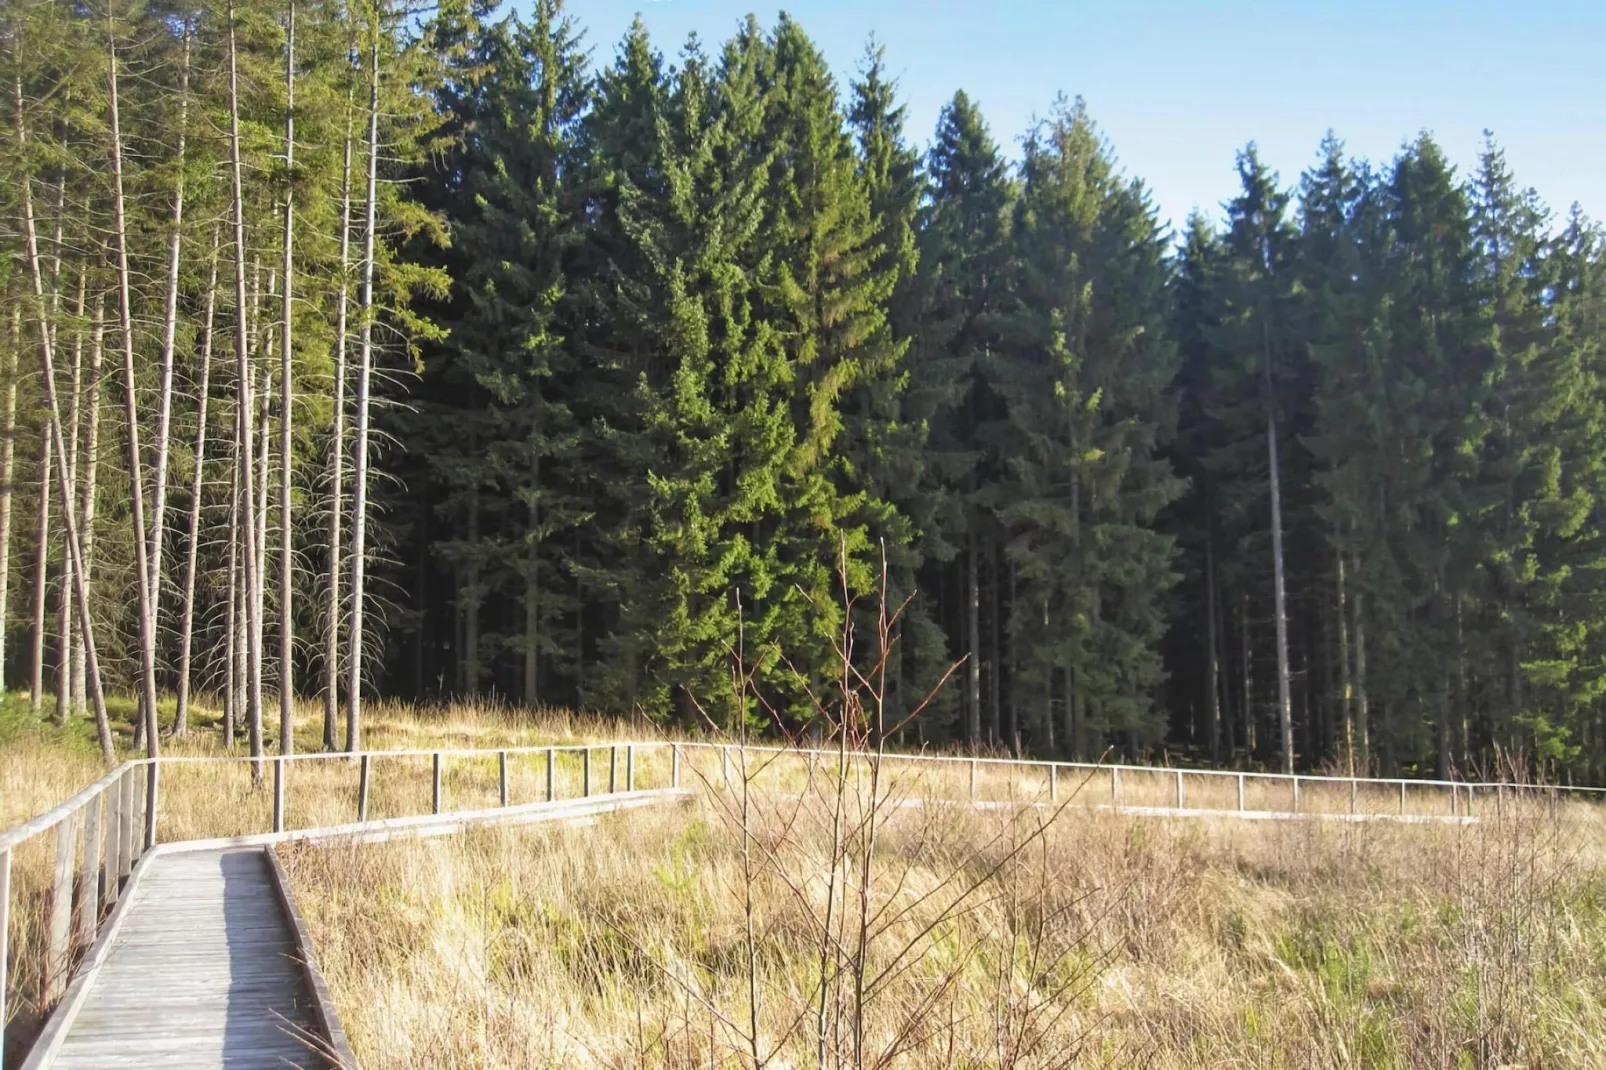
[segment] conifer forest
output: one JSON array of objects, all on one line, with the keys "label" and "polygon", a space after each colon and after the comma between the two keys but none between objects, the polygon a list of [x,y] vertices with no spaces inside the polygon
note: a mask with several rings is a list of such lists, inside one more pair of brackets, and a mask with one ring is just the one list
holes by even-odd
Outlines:
[{"label": "conifer forest", "polygon": [[1095,760],[1105,754],[1244,766],[1466,776],[1508,763],[1581,782],[1606,781],[1606,256],[1596,223],[1548,207],[1514,175],[1492,135],[1473,166],[1457,169],[1426,133],[1385,160],[1355,159],[1329,134],[1300,176],[1275,175],[1250,147],[1200,167],[1236,168],[1241,187],[1223,210],[1171,229],[1080,100],[1047,101],[1033,130],[991,130],[978,103],[956,91],[933,131],[910,130],[884,56],[873,44],[843,81],[793,17],[736,26],[725,42],[590,41],[557,0],[501,11],[480,0],[413,9],[395,0],[9,0],[1,10],[0,244],[0,667],[43,718],[85,719],[111,748],[107,696],[138,696],[140,747],[186,732],[201,696],[252,753],[288,746],[293,698],[322,703],[325,747],[360,746],[363,700],[468,698],[593,709],[687,725],[730,716],[732,657],[753,665],[766,706],[746,716],[800,727],[837,676],[846,615],[859,663],[878,663],[878,604],[891,608],[884,711],[906,745],[957,745]]}]

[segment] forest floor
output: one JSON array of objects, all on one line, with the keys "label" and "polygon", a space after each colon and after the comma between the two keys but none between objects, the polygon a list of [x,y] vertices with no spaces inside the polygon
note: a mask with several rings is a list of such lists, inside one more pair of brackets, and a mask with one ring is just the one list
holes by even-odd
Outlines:
[{"label": "forest floor", "polygon": [[[893,770],[872,790],[862,770],[840,779],[827,770],[723,786],[716,758],[689,759],[682,783],[722,783],[686,806],[613,816],[586,828],[491,829],[439,840],[281,849],[347,1030],[364,1067],[753,1066],[1530,1067],[1606,1066],[1606,823],[1586,804],[1507,808],[1472,825],[1178,820],[1046,806],[996,809],[906,804],[932,787]],[[100,758],[83,726],[49,728],[13,697],[0,711],[0,828],[51,806],[100,774]],[[620,725],[554,714],[520,719],[491,709],[420,710],[377,704],[368,717],[372,747],[487,747],[609,741]],[[236,790],[236,806],[260,807],[263,790],[196,770],[190,779],[163,772],[164,799]],[[306,774],[306,822],[350,807],[349,783]],[[218,753],[215,718],[204,712],[190,738],[167,742],[168,753]],[[173,835],[215,832],[222,818],[199,808]],[[318,714],[309,704],[297,729],[301,746],[316,747]],[[1062,803],[1095,787],[1062,781]],[[462,775],[453,790],[483,790],[482,777]],[[118,706],[120,744],[128,743],[127,708]]]}]

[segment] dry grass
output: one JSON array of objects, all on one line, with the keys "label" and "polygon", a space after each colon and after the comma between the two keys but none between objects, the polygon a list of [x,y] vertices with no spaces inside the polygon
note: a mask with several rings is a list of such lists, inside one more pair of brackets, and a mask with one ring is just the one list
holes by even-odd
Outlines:
[{"label": "dry grass", "polygon": [[[891,918],[867,954],[871,974],[894,968],[862,1013],[865,1042],[849,1055],[833,1036],[828,1065],[1251,1067],[1586,1067],[1606,1064],[1606,844],[1590,812],[1512,812],[1469,827],[1143,820],[1069,809],[1042,828],[1043,814],[930,807],[888,813],[872,901]],[[688,810],[623,814],[586,829],[488,830],[448,841],[286,850],[286,861],[358,1055],[366,1067],[753,1066],[749,1019],[756,994],[760,1061],[772,1067],[820,1066],[814,1021],[822,873],[829,831],[808,804],[771,792],[747,824],[768,861],[745,877],[742,831],[713,797]],[[853,1012],[836,992],[832,1029],[852,1028]]]}]

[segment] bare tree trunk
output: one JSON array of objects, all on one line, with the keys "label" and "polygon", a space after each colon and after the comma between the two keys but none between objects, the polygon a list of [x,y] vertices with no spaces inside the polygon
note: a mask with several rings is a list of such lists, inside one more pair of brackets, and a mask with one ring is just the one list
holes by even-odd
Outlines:
[{"label": "bare tree trunk", "polygon": [[[57,611],[59,644],[56,671],[56,721],[59,726],[67,723],[73,698],[72,675],[74,636],[71,596],[72,582],[71,555],[63,553],[63,577],[58,586]],[[82,396],[84,347],[83,326],[86,308],[86,271],[80,271],[77,297],[75,302],[69,414],[70,433],[67,437],[69,484],[76,486],[82,426],[81,402]]]},{"label": "bare tree trunk", "polygon": [[[80,452],[77,511],[80,521],[83,583],[86,591],[91,589],[95,559],[95,540],[98,500],[98,468],[100,441],[102,369],[103,365],[105,320],[104,293],[97,296],[91,334],[89,371],[86,395],[83,405],[87,427],[84,444]],[[85,626],[80,618],[74,637],[73,669],[75,704],[80,715],[87,709]]]},{"label": "bare tree trunk", "polygon": [[148,757],[155,758],[159,754],[155,678],[154,602],[150,584],[150,564],[147,544],[141,535],[147,531],[139,436],[130,269],[127,244],[122,165],[123,153],[119,115],[118,64],[115,41],[108,15],[109,111],[113,189],[113,214],[119,300],[119,323],[122,341],[125,411],[131,502],[132,525],[135,536],[136,597],[139,616],[140,666],[140,691]]},{"label": "bare tree trunk", "polygon": [[193,457],[182,608],[174,736],[182,736],[187,733],[192,664],[195,593],[203,497],[211,366],[220,238],[214,228],[201,345],[201,365],[197,393],[197,426]]},{"label": "bare tree trunk", "polygon": [[338,299],[336,333],[332,438],[330,450],[330,470],[328,524],[328,565],[325,616],[324,655],[324,711],[323,744],[326,752],[337,749],[336,723],[339,709],[340,643],[342,616],[341,585],[343,556],[342,531],[349,294],[352,158],[351,106],[348,100],[343,166]]},{"label": "bare tree trunk", "polygon": [[226,611],[225,720],[225,742],[228,747],[233,748],[244,707],[245,667],[243,582],[240,550],[242,535],[240,528],[241,510],[241,418],[236,405],[233,448],[234,462],[231,466],[231,486],[228,528],[228,593]]},{"label": "bare tree trunk", "polygon": [[[67,472],[55,383],[53,340],[38,249],[30,180],[25,175],[22,185],[25,246],[38,326],[41,379],[46,405],[46,431],[57,462],[55,471],[65,506],[62,510],[69,554],[73,557],[75,597],[83,627],[91,690],[93,695],[98,737],[104,759],[111,763],[115,755],[96,654],[90,617],[82,554],[71,501],[72,488]],[[14,122],[18,146],[25,144],[24,110],[21,81],[14,80]],[[48,476],[41,476],[41,484],[48,483]]]},{"label": "bare tree trunk", "polygon": [[[235,244],[236,338],[236,366],[241,449],[239,453],[243,501],[249,503],[255,500],[254,471],[250,461],[252,434],[251,370],[245,270],[246,251],[239,109],[237,50],[233,1],[229,0],[226,11],[228,27],[228,67],[230,126],[230,157]],[[246,664],[247,722],[258,727],[258,734],[253,740],[252,757],[260,757],[261,685],[261,644],[247,641]],[[247,594],[242,603],[248,637],[255,634],[251,593],[260,587],[254,524],[246,523],[245,530],[243,581]],[[260,763],[253,766],[254,776],[260,778],[262,769]]]},{"label": "bare tree trunk", "polygon": [[41,457],[39,471],[36,554],[33,592],[32,653],[30,689],[30,711],[37,716],[42,706],[45,649],[46,643],[46,617],[50,524],[51,480],[54,440],[47,430],[41,437]]},{"label": "bare tree trunk", "polygon": [[10,336],[4,371],[4,401],[0,413],[0,691],[5,687],[5,646],[8,633],[11,556],[11,534],[15,476],[16,401],[21,349],[21,304],[13,307],[10,322]]},{"label": "bare tree trunk", "polygon": [[1274,583],[1273,589],[1277,655],[1279,728],[1284,773],[1293,774],[1295,762],[1292,721],[1291,684],[1289,667],[1280,484],[1275,413],[1270,395],[1270,377],[1268,356],[1267,384],[1268,388],[1267,430]]},{"label": "bare tree trunk", "polygon": [[1222,713],[1220,697],[1220,640],[1217,627],[1217,605],[1216,574],[1213,541],[1213,517],[1207,513],[1206,526],[1207,650],[1206,654],[1209,728],[1209,743],[1212,761],[1219,764],[1222,760]]},{"label": "bare tree trunk", "polygon": [[358,375],[356,396],[357,422],[354,446],[351,623],[349,635],[347,717],[345,746],[348,751],[360,751],[362,659],[364,635],[364,618],[368,447],[372,362],[372,331],[374,315],[374,266],[377,216],[376,208],[377,186],[379,97],[378,44],[379,28],[376,17],[371,28],[369,73],[368,146],[364,245]]},{"label": "bare tree trunk", "polygon": [[971,531],[966,534],[966,647],[968,655],[966,685],[967,713],[967,738],[973,748],[979,746],[982,740],[981,713],[979,613],[979,595],[978,558],[975,533]]},{"label": "bare tree trunk", "polygon": [[[259,408],[257,425],[260,437],[256,455],[258,499],[248,508],[252,511],[247,523],[256,528],[257,576],[264,577],[266,573],[268,539],[267,534],[271,474],[271,422],[267,411],[271,388],[271,373],[264,367],[257,395]],[[265,625],[265,585],[259,584],[253,593],[252,629],[248,642],[259,650],[263,650],[263,632]],[[259,751],[264,748],[264,726],[261,714],[262,704],[257,702],[259,716],[247,727]],[[254,682],[258,690],[258,699],[266,669]]]},{"label": "bare tree trunk", "polygon": [[[293,305],[293,240],[294,206],[293,185],[288,185],[285,194],[283,233],[283,272],[281,348],[280,479],[279,509],[281,526],[279,571],[280,599],[279,672],[278,683],[280,714],[280,753],[287,755],[294,752],[294,677],[293,654],[294,634],[292,569],[293,565],[293,535],[291,510],[293,403],[292,355],[293,351],[292,317]],[[296,12],[294,0],[289,0],[285,60],[286,97],[285,118],[285,158],[287,171],[293,171],[294,159],[295,18]]]}]

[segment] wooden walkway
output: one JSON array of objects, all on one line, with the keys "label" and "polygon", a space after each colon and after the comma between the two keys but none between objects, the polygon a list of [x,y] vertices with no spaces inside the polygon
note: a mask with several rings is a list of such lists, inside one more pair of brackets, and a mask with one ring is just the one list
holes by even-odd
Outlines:
[{"label": "wooden walkway", "polygon": [[228,1068],[234,1070],[274,1067],[330,1068],[306,971],[298,958],[295,929],[278,892],[271,863],[262,848],[174,852],[152,856],[123,908],[127,914],[110,936],[98,966],[91,965],[76,983],[78,1002],[64,1023],[58,1049],[41,1064],[57,1068]]}]

